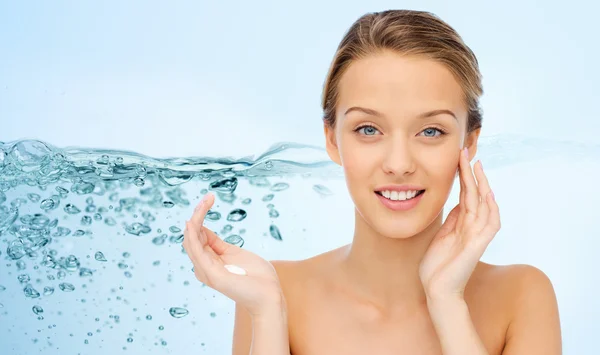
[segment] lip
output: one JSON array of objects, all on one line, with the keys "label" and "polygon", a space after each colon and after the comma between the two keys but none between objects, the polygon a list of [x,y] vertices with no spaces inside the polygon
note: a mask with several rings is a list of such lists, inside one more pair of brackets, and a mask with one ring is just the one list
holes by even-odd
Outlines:
[{"label": "lip", "polygon": [[385,190],[392,191],[399,191],[397,192],[404,191],[418,191],[425,190],[423,187],[415,185],[385,185],[375,189],[376,192],[387,191]]},{"label": "lip", "polygon": [[411,209],[415,207],[420,201],[425,193],[424,192],[412,199],[408,200],[404,200],[394,201],[386,198],[379,193],[375,192],[375,194],[384,206],[394,211],[406,211]]}]

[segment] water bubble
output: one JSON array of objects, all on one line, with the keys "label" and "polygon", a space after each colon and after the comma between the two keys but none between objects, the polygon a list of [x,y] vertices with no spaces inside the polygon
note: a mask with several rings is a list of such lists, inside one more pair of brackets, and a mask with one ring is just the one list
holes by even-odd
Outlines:
[{"label": "water bubble", "polygon": [[269,215],[271,218],[275,218],[279,217],[279,213],[278,211],[274,209],[270,209],[269,211]]},{"label": "water bubble", "polygon": [[18,260],[16,264],[17,266],[17,270],[21,271],[25,269],[26,269],[26,264],[23,260],[19,260],[19,262]]},{"label": "water bubble", "polygon": [[242,199],[242,204],[247,205],[251,203],[252,201],[252,199],[251,198],[247,198],[243,200]]},{"label": "water bubble", "polygon": [[58,199],[56,200],[52,198],[48,198],[41,201],[40,206],[40,208],[47,211],[50,210],[54,209],[59,206],[59,201]]},{"label": "water bubble", "polygon": [[182,243],[184,239],[184,235],[182,234],[178,236],[171,236],[170,241],[172,243]]},{"label": "water bubble", "polygon": [[72,271],[76,271],[80,266],[80,262],[76,256],[74,255],[69,255],[69,256],[65,258],[61,258],[59,262],[63,267],[65,269],[72,272]]},{"label": "water bubble", "polygon": [[76,214],[81,212],[81,210],[77,207],[74,205],[70,203],[69,203],[65,205],[64,210],[66,213],[71,214]]},{"label": "water bubble", "polygon": [[169,311],[172,317],[177,318],[181,318],[189,314],[189,312],[187,309],[179,307],[171,307]]},{"label": "water bubble", "polygon": [[169,228],[170,232],[174,233],[178,233],[181,232],[181,229],[175,226],[170,226]]},{"label": "water bubble", "polygon": [[215,191],[229,194],[234,192],[237,187],[238,183],[238,181],[236,177],[230,177],[232,178],[227,178],[213,182],[209,185],[209,189]]},{"label": "water bubble", "polygon": [[224,241],[230,244],[236,245],[241,248],[244,244],[244,239],[238,235],[233,234],[225,238]]},{"label": "water bubble", "polygon": [[81,230],[76,230],[73,234],[74,237],[79,237],[85,235],[85,231]]},{"label": "water bubble", "polygon": [[81,224],[84,225],[91,225],[93,220],[92,221],[92,217],[86,215],[81,218]]},{"label": "water bubble", "polygon": [[163,207],[167,208],[171,208],[175,206],[175,204],[173,202],[169,201],[164,201],[163,203]]},{"label": "water bubble", "polygon": [[[27,196],[31,202],[32,202],[36,203],[40,201],[41,197],[39,194],[33,193],[28,193]],[[0,202],[1,204],[1,200]]]},{"label": "water bubble", "polygon": [[91,269],[85,268],[81,268],[79,273],[80,277],[94,276],[93,275],[93,271]]},{"label": "water bubble", "polygon": [[27,274],[23,274],[21,276],[20,274],[17,278],[21,284],[30,282],[30,276]]},{"label": "water bubble", "polygon": [[85,210],[87,213],[91,213],[95,212],[96,208],[96,206],[92,204],[91,205],[87,205],[85,209]]},{"label": "water bubble", "polygon": [[86,182],[82,181],[80,182],[74,183],[71,187],[71,191],[76,193],[80,195],[92,193],[94,191],[95,185],[89,182]]},{"label": "water bubble", "polygon": [[152,239],[152,243],[156,245],[162,245],[166,241],[167,235],[168,234],[162,234],[162,235],[155,237]]},{"label": "water bubble", "polygon": [[149,313],[146,317],[147,320],[152,320],[152,317]]},{"label": "water bubble", "polygon": [[36,305],[32,307],[32,312],[33,310],[34,314],[38,315],[44,312],[43,308],[39,306]]},{"label": "water bubble", "polygon": [[273,199],[275,195],[273,194],[269,194],[265,195],[262,199],[262,201],[267,202],[271,201]]},{"label": "water bubble", "polygon": [[142,233],[146,234],[150,232],[152,230],[149,226],[142,224],[138,222],[135,222],[134,224],[128,225],[125,226],[125,230],[130,234],[138,236]]},{"label": "water bubble", "polygon": [[95,254],[95,260],[102,262],[106,262],[107,260],[104,255],[101,251],[97,251]]},{"label": "water bubble", "polygon": [[231,211],[227,217],[227,220],[233,222],[238,222],[244,220],[247,216],[247,212],[242,209],[233,209],[235,210]]},{"label": "water bubble", "polygon": [[254,186],[259,187],[266,187],[270,186],[270,182],[264,177],[252,177],[249,179],[249,183]]},{"label": "water bubble", "polygon": [[287,183],[281,182],[272,186],[271,191],[282,191],[287,189],[288,187],[289,189],[289,184]]},{"label": "water bubble", "polygon": [[230,232],[233,228],[233,226],[229,224],[228,224],[224,226],[221,231],[221,234],[226,234]]},{"label": "water bubble", "polygon": [[65,292],[71,292],[75,290],[75,288],[72,284],[64,282],[62,283],[60,283],[59,286],[60,289]]},{"label": "water bubble", "polygon": [[210,315],[213,319],[214,318],[216,317],[216,313],[215,312],[211,312]]},{"label": "water bubble", "polygon": [[270,233],[271,236],[275,239],[281,241],[282,239],[281,234],[278,227],[275,225],[271,225],[269,229]]},{"label": "water bubble", "polygon": [[59,194],[61,198],[65,198],[68,194],[70,192],[66,189],[60,186],[57,186],[55,189]]},{"label": "water bubble", "polygon": [[0,292],[7,290],[6,289],[6,287],[2,285],[0,285]]},{"label": "water bubble", "polygon": [[113,226],[117,224],[117,223],[115,219],[111,217],[107,217],[104,221],[106,225],[111,226]]},{"label": "water bubble", "polygon": [[217,211],[208,211],[207,216],[206,214],[206,219],[210,220],[215,221],[219,220],[221,218],[221,214]]},{"label": "water bubble", "polygon": [[23,290],[24,293],[26,297],[31,298],[36,298],[40,297],[40,293],[36,290],[34,289],[32,285],[28,284]]},{"label": "water bubble", "polygon": [[44,296],[48,296],[53,294],[54,292],[54,288],[49,286],[45,286],[43,292]]},{"label": "water bubble", "polygon": [[15,167],[23,172],[33,172],[41,169],[41,167],[47,164],[50,158],[51,149],[45,144],[36,140],[23,140],[14,145],[9,153],[10,159]]},{"label": "water bubble", "polygon": [[322,185],[318,184],[315,184],[312,189],[321,195],[324,196],[332,195],[334,193],[326,187]]}]

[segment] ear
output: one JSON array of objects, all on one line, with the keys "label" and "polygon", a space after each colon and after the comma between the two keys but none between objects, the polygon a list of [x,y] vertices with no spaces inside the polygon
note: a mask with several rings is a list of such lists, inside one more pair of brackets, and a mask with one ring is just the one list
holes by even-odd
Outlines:
[{"label": "ear", "polygon": [[331,126],[325,123],[324,125],[324,129],[326,148],[328,154],[331,160],[337,164],[341,166],[341,158],[339,153],[339,149],[337,145],[337,140],[335,134],[335,127],[331,127]]},{"label": "ear", "polygon": [[469,155],[469,161],[471,161],[476,154],[477,153],[478,141],[479,136],[482,128],[478,128],[467,135],[465,142],[465,146],[468,147]]}]

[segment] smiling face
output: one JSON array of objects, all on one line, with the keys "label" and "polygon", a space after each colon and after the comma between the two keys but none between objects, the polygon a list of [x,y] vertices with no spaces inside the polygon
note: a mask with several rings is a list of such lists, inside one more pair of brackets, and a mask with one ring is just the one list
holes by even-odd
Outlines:
[{"label": "smiling face", "polygon": [[[465,146],[469,147],[470,157],[474,156],[479,129],[467,135],[467,111],[462,88],[448,69],[441,63],[422,57],[399,55],[388,50],[353,62],[342,76],[338,87],[339,93],[337,102],[335,127],[325,126],[326,146],[330,158],[343,167],[348,188],[358,213],[364,222],[381,235],[396,238],[407,238],[422,232],[438,217],[450,193],[458,169],[460,149]],[[389,201],[377,190],[389,186],[413,185],[425,190],[414,207],[406,209],[410,202],[401,203]],[[405,208],[399,210],[393,207],[403,204]]]}]

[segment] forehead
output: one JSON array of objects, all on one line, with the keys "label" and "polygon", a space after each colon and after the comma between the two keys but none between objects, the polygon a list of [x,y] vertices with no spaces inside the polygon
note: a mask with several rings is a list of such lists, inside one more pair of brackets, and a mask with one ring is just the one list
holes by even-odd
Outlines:
[{"label": "forehead", "polygon": [[462,89],[460,85],[451,72],[443,64],[430,59],[414,56],[403,56],[389,51],[354,61],[348,68],[341,78],[338,89],[339,91],[337,112],[342,113],[352,106],[359,106],[371,108],[386,114],[411,117],[427,111],[438,109],[449,109],[456,113],[458,117],[466,116],[466,107]]}]

